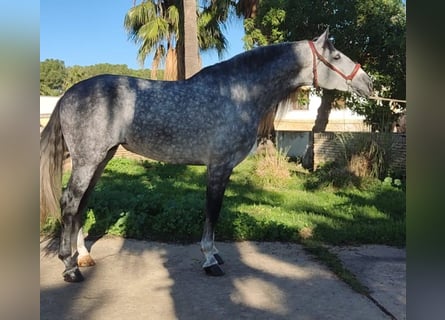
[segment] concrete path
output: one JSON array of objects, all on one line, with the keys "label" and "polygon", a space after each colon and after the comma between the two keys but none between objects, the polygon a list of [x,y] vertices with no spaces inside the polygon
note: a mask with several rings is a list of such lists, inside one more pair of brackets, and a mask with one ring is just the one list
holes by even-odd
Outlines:
[{"label": "concrete path", "polygon": [[[360,248],[331,248],[345,261],[345,266],[356,273],[358,278],[373,291],[375,301],[355,292],[325,267],[317,262],[297,244],[247,242],[216,243],[225,262],[223,267],[227,275],[217,278],[206,276],[201,267],[202,258],[198,244],[188,245],[167,244],[107,237],[94,242],[91,252],[97,264],[93,267],[81,269],[86,281],[79,283],[65,283],[62,278],[63,265],[56,255],[45,248],[49,242],[41,242],[40,274],[41,308],[40,319],[80,319],[84,320],[117,319],[185,319],[269,319],[361,319],[406,319],[406,314],[404,250],[380,246]],[[378,304],[384,307],[393,317],[382,311]]]},{"label": "concrete path", "polygon": [[371,245],[356,247],[337,247],[331,248],[331,252],[336,254],[342,261],[345,267],[350,271],[355,274],[361,283],[370,289],[372,298],[397,319],[406,319],[406,250],[385,246]]}]

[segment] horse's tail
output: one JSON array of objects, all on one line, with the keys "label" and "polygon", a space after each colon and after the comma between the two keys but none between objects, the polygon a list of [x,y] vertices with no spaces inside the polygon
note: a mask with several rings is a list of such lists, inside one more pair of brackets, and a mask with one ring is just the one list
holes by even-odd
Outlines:
[{"label": "horse's tail", "polygon": [[62,170],[63,162],[67,149],[61,129],[60,118],[60,99],[56,105],[48,122],[41,134],[40,141],[40,222],[42,227],[48,217],[53,217],[60,220],[60,200],[62,188]]}]

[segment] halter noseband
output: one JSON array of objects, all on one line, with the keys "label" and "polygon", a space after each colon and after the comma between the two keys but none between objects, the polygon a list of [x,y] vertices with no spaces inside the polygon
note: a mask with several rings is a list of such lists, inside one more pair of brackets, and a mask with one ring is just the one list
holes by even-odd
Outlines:
[{"label": "halter noseband", "polygon": [[329,68],[334,71],[346,80],[347,84],[350,85],[350,83],[357,73],[361,66],[360,64],[356,63],[356,64],[352,72],[348,75],[346,75],[340,70],[329,62],[317,51],[313,42],[314,41],[308,41],[312,52],[313,58],[313,71],[314,79],[313,81],[314,87],[318,87],[317,63],[317,58],[322,62]]}]

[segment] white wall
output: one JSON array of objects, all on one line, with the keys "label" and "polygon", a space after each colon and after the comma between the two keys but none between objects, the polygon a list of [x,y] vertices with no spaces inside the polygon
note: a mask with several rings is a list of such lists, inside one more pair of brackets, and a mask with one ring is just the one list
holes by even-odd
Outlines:
[{"label": "white wall", "polygon": [[310,132],[286,131],[276,131],[276,143],[281,152],[285,154],[289,157],[302,157],[304,154],[307,146],[309,142],[309,138]]},{"label": "white wall", "polygon": [[51,114],[57,102],[60,98],[61,97],[45,96],[40,96],[40,115],[45,114]]},{"label": "white wall", "polygon": [[[321,97],[311,93],[310,97],[308,110],[288,110],[286,113],[281,115],[281,119],[286,120],[315,120],[317,116],[317,112],[319,107],[321,103]],[[347,120],[352,119],[361,119],[365,120],[363,116],[359,115],[348,108],[340,109],[332,109],[329,118],[330,120],[343,119]]]}]

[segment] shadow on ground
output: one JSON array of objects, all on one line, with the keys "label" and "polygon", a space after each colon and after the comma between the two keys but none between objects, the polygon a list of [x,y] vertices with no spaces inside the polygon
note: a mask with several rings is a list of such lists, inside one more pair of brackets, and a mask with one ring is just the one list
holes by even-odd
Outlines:
[{"label": "shadow on ground", "polygon": [[354,292],[325,268],[306,255],[299,244],[245,242],[217,243],[225,262],[225,276],[216,278],[207,276],[201,269],[202,258],[197,244],[185,245],[140,241],[111,237],[104,237],[93,244],[92,253],[98,264],[94,267],[81,269],[86,279],[81,283],[64,283],[61,276],[62,264],[57,258],[42,254],[41,259],[41,319],[148,319],[354,319],[389,319],[370,300]]}]

